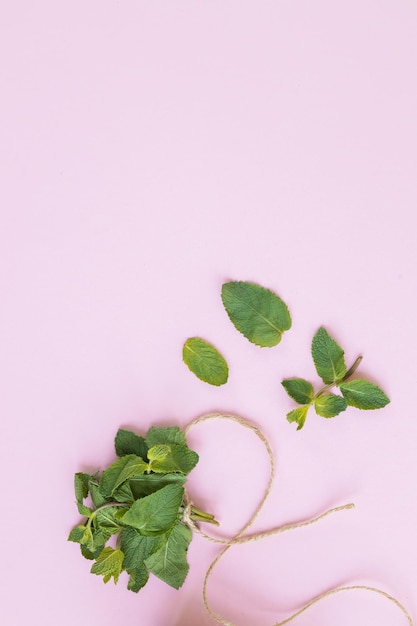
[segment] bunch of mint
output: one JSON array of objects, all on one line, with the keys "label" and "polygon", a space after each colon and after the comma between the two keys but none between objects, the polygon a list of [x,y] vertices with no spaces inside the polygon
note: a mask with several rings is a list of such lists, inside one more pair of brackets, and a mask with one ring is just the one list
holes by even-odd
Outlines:
[{"label": "bunch of mint", "polygon": [[[74,484],[76,501],[79,513],[86,518],[85,522],[76,526],[70,533],[68,540],[79,543],[82,555],[87,559],[95,561],[91,568],[91,573],[103,576],[105,584],[112,578],[116,584],[123,570],[129,574],[128,589],[137,592],[146,584],[151,573],[176,589],[181,588],[189,570],[186,555],[193,533],[183,520],[186,507],[184,485],[188,474],[197,465],[199,458],[197,453],[189,449],[183,432],[177,427],[152,427],[144,437],[123,429],[118,430],[115,440],[115,448],[118,459],[101,473],[89,474],[79,472],[75,474]],[[189,517],[196,522],[217,523],[213,516],[191,506],[188,511]],[[113,545],[106,545],[114,534],[117,541]],[[88,505],[83,501],[89,497]]]}]

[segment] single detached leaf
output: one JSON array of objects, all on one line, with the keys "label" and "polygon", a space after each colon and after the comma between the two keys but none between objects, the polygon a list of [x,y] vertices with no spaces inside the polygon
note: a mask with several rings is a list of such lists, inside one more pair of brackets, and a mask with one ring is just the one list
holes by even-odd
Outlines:
[{"label": "single detached leaf", "polygon": [[318,415],[326,418],[330,418],[336,416],[347,408],[346,400],[342,397],[334,394],[327,394],[318,397],[314,401],[315,410]]},{"label": "single detached leaf", "polygon": [[312,355],[317,372],[322,379],[324,383],[328,384],[342,380],[346,372],[346,367],[344,359],[344,351],[328,333],[324,327],[320,327],[314,336],[312,342]]},{"label": "single detached leaf", "polygon": [[137,592],[147,583],[149,575],[146,567],[144,563],[145,559],[162,546],[166,540],[164,535],[156,537],[148,537],[141,535],[132,527],[126,527],[121,534],[121,541],[120,546],[122,551],[125,555],[123,565],[130,577],[128,584],[128,589],[132,591]]},{"label": "single detached leaf", "polygon": [[225,384],[228,379],[228,367],[227,363],[223,357],[213,345],[202,339],[197,337],[193,337],[186,340],[183,347],[183,361],[196,376],[203,381],[212,385],[219,386]]},{"label": "single detached leaf", "polygon": [[300,430],[304,425],[308,411],[309,406],[302,406],[291,411],[287,414],[287,418],[288,422],[293,423],[293,422],[298,423],[297,430]]},{"label": "single detached leaf", "polygon": [[140,457],[146,461],[147,459],[147,451],[148,447],[144,438],[130,431],[123,429],[119,429],[115,438],[115,449],[117,456],[121,457],[132,454]]},{"label": "single detached leaf", "polygon": [[174,483],[182,485],[186,482],[186,477],[181,474],[144,474],[143,476],[132,479],[128,482],[132,493],[135,500],[151,494],[159,490],[166,485]]},{"label": "single detached leaf", "polygon": [[358,379],[350,381],[338,385],[348,405],[361,409],[369,410],[382,408],[387,405],[390,401],[384,392],[378,386],[363,379]]},{"label": "single detached leaf", "polygon": [[115,585],[117,582],[122,569],[124,555],[122,551],[118,549],[114,549],[106,546],[100,554],[90,570],[92,574],[102,575],[104,579],[104,583],[107,583],[113,576]]},{"label": "single detached leaf", "polygon": [[182,523],[178,521],[170,533],[167,542],[157,551],[145,560],[145,565],[152,573],[165,582],[176,589],[181,587],[187,575],[189,568],[186,557],[188,547],[192,538],[192,534],[190,529]]},{"label": "single detached leaf", "polygon": [[131,454],[122,457],[113,463],[103,472],[100,483],[100,491],[104,497],[109,498],[116,489],[125,481],[136,476],[143,474],[147,468],[147,464],[138,456]]},{"label": "single detached leaf", "polygon": [[187,445],[186,438],[184,432],[180,428],[176,426],[172,427],[160,427],[152,426],[148,431],[146,435],[146,443],[148,448],[158,444],[174,444]]},{"label": "single detached leaf", "polygon": [[291,317],[287,305],[272,291],[254,283],[239,281],[233,281],[223,284],[221,295],[224,307],[231,321],[238,331],[242,333],[250,342],[262,347],[271,347],[277,345],[281,340],[283,332],[291,328]]},{"label": "single detached leaf", "polygon": [[177,520],[184,493],[184,488],[176,484],[170,484],[155,492],[134,502],[123,518],[123,523],[136,529],[141,534],[147,536],[152,536],[162,534],[171,528]]},{"label": "single detached leaf", "polygon": [[150,468],[153,472],[165,474],[176,472],[183,474],[188,474],[198,463],[199,457],[197,453],[189,449],[187,446],[175,444],[159,444],[149,448],[148,455]]},{"label": "single detached leaf", "polygon": [[302,404],[308,404],[312,400],[314,393],[314,389],[312,384],[306,380],[301,378],[292,378],[290,379],[285,379],[281,383],[287,392],[290,397],[294,399],[297,403]]}]

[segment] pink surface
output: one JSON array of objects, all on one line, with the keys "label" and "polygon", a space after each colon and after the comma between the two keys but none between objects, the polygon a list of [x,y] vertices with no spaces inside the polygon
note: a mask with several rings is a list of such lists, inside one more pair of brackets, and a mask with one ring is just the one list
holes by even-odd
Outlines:
[{"label": "pink surface", "polygon": [[[0,621],[8,626],[38,625],[211,626],[201,599],[202,579],[218,548],[196,536],[189,550],[190,576],[177,593],[155,578],[138,596],[126,590],[124,577],[117,587],[89,574],[89,564],[65,538],[78,519],[72,492],[73,472],[105,465],[113,458],[112,438],[120,425],[146,430],[153,423],[186,425],[195,416],[214,410],[235,411],[256,422],[270,439],[279,467],[272,494],[254,528],[259,530],[317,515],[327,508],[354,500],[356,507],[311,527],[231,550],[214,572],[208,589],[213,608],[238,626],[270,626],[336,584],[376,585],[399,599],[417,621],[416,321],[417,5],[412,0],[164,2],[124,1],[58,2],[4,2],[1,11],[1,221],[0,402],[3,425],[1,443],[3,527]],[[267,475],[267,460],[257,440],[234,425],[209,423],[192,432],[189,440],[202,457],[189,482],[194,499],[218,515],[225,535],[238,529],[258,501]],[[309,355],[311,336],[323,323],[346,348],[348,362],[364,353],[363,370],[382,385],[393,401],[385,410],[365,413],[352,409],[330,421],[311,415],[300,433],[284,419],[291,405],[279,383],[284,376],[303,375],[317,381]],[[290,305],[294,326],[276,349],[260,350],[246,342],[229,323],[218,296],[222,282],[231,278],[257,281],[276,290]],[[293,622],[298,626],[370,624],[401,626],[407,622],[385,599],[359,593],[330,598]],[[230,362],[230,382],[217,390],[197,380],[181,362],[182,342],[196,334],[216,343]]]}]

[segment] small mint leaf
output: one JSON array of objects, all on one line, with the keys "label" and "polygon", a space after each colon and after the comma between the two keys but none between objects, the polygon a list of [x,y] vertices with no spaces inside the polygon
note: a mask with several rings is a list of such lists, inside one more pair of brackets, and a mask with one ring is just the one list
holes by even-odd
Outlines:
[{"label": "small mint leaf", "polygon": [[117,456],[121,457],[132,454],[140,457],[146,461],[147,459],[147,451],[148,447],[144,438],[130,431],[123,429],[119,429],[115,438],[115,449]]},{"label": "small mint leaf", "polygon": [[318,374],[322,379],[324,383],[328,384],[342,380],[346,373],[346,367],[344,357],[344,351],[329,334],[324,327],[320,327],[313,338],[311,351],[314,363]]},{"label": "small mint leaf", "polygon": [[113,576],[115,585],[117,583],[120,574],[122,570],[124,555],[122,551],[118,549],[114,549],[106,546],[100,554],[90,570],[92,574],[102,575],[105,583],[107,583]]},{"label": "small mint leaf", "polygon": [[372,410],[381,408],[387,405],[390,401],[384,392],[378,386],[363,379],[358,379],[341,383],[339,387],[348,405],[365,410]]},{"label": "small mint leaf", "polygon": [[230,319],[235,328],[240,332],[251,342],[261,347],[271,347],[277,345],[281,340],[283,333],[291,328],[291,317],[287,306],[279,296],[272,291],[255,283],[240,281],[231,281],[223,284],[221,294],[223,304]]},{"label": "small mint leaf", "polygon": [[176,426],[171,427],[162,427],[152,426],[148,431],[146,435],[146,444],[148,448],[158,444],[174,444],[187,445],[186,438],[184,432],[180,428]]},{"label": "small mint leaf", "polygon": [[302,406],[291,411],[287,414],[287,418],[288,422],[293,423],[293,422],[298,423],[297,430],[300,430],[304,425],[308,411],[309,406]]},{"label": "small mint leaf", "polygon": [[148,449],[149,467],[153,472],[162,474],[179,473],[187,475],[198,463],[199,457],[197,453],[191,450],[186,446],[175,444],[158,444]]},{"label": "small mint leaf", "polygon": [[346,400],[342,397],[334,394],[329,394],[320,396],[314,400],[314,404],[316,412],[318,415],[326,418],[330,418],[336,416],[347,408]]},{"label": "small mint leaf", "polygon": [[110,465],[103,473],[100,482],[100,491],[103,496],[107,498],[110,498],[114,491],[124,482],[129,479],[143,474],[147,470],[147,465],[142,458],[132,454],[122,457]]},{"label": "small mint leaf", "polygon": [[220,386],[226,383],[228,379],[228,365],[224,358],[214,346],[201,338],[195,337],[186,340],[183,347],[183,360],[190,370],[193,373],[202,381],[215,386]]},{"label": "small mint leaf", "polygon": [[293,399],[298,403],[303,405],[307,404],[312,400],[314,393],[314,389],[311,383],[304,379],[300,378],[283,379],[282,384],[289,396]]}]

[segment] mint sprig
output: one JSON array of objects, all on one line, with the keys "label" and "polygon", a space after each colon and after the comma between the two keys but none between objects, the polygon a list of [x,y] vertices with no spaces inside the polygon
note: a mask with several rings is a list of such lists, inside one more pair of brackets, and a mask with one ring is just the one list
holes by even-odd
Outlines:
[{"label": "mint sprig", "polygon": [[[302,378],[291,378],[282,380],[282,384],[289,396],[301,406],[287,413],[287,420],[291,423],[296,423],[298,431],[303,427],[310,407],[314,406],[317,415],[326,418],[331,418],[346,410],[350,406],[365,410],[374,410],[386,406],[390,401],[380,387],[364,379],[358,379],[350,380],[362,361],[362,356],[358,357],[350,368],[346,367],[343,349],[330,335],[324,327],[320,327],[313,337],[311,349],[312,356],[316,370],[325,385],[315,392],[312,383]],[[341,395],[329,392],[335,387],[340,390]]]},{"label": "mint sprig", "polygon": [[[79,471],[74,478],[75,497],[78,511],[86,519],[71,530],[68,540],[79,544],[84,558],[94,561],[90,572],[102,576],[105,583],[112,579],[117,583],[120,575],[125,570],[129,576],[128,589],[137,592],[147,583],[150,572],[177,589],[182,585],[188,572],[187,550],[192,537],[191,531],[184,521],[184,514],[186,506],[184,485],[188,474],[197,465],[199,458],[197,453],[189,449],[183,432],[178,427],[152,427],[144,438],[122,428],[116,433],[115,450],[119,458],[102,472],[91,475]],[[192,521],[217,524],[214,516],[191,506],[187,512]],[[107,544],[113,535],[117,535],[115,548]]]}]

